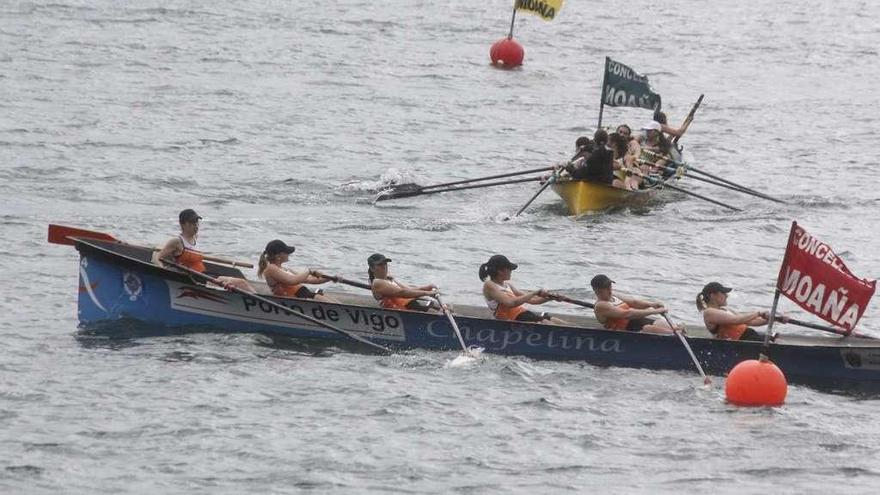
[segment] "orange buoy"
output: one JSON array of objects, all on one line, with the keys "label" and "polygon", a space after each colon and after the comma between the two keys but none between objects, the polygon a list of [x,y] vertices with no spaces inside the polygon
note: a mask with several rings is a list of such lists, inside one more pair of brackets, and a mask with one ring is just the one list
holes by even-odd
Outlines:
[{"label": "orange buoy", "polygon": [[511,38],[507,37],[497,41],[491,46],[490,53],[490,58],[493,64],[505,68],[513,68],[522,64],[524,57],[524,48],[517,42]]},{"label": "orange buoy", "polygon": [[729,372],[725,386],[727,401],[740,406],[778,406],[783,404],[787,393],[787,381],[781,370],[773,363],[765,358],[759,360],[747,360],[739,363]]}]

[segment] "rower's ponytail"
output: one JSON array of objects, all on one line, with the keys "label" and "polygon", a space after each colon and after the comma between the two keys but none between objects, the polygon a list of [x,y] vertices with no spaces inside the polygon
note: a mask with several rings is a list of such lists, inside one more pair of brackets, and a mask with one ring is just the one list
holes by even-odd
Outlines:
[{"label": "rower's ponytail", "polygon": [[372,285],[373,279],[374,281],[375,276],[371,267],[368,267],[368,275],[369,281]]},{"label": "rower's ponytail", "polygon": [[696,301],[695,301],[697,309],[701,312],[705,310],[707,306],[704,294],[701,291],[696,297]]},{"label": "rower's ponytail", "polygon": [[258,270],[257,274],[258,278],[262,278],[264,272],[268,265],[268,254],[264,251],[260,256],[258,264]]},{"label": "rower's ponytail", "polygon": [[481,281],[485,281],[489,275],[488,272],[488,268],[487,264],[483,263],[485,264],[481,264],[479,268],[478,275]]}]

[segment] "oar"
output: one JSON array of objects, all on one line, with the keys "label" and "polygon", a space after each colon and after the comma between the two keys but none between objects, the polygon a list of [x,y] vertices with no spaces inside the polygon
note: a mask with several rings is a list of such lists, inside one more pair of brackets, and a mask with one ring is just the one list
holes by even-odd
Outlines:
[{"label": "oar", "polygon": [[[696,112],[704,98],[704,94],[701,94],[696,102],[693,106],[682,125],[686,130],[689,125],[693,120]],[[674,137],[672,142],[674,145],[677,144],[681,137],[681,135]]]},{"label": "oar", "polygon": [[[75,242],[70,238],[84,238],[96,240],[124,243],[109,234],[75,227],[64,226],[50,223],[48,231],[48,242],[56,244],[67,245],[75,245]],[[209,261],[236,266],[254,268],[253,264],[246,262],[227,259],[210,255],[203,254],[203,259]],[[158,252],[161,249],[155,247],[137,246],[151,249]]]},{"label": "oar", "polygon": [[376,201],[415,196],[423,193],[425,190],[453,186],[457,185],[515,176],[551,170],[554,167],[541,167],[522,171],[499,174],[494,175],[443,183],[424,186],[418,186],[417,184],[409,183],[394,185],[387,191],[380,194]]},{"label": "oar", "polygon": [[694,172],[738,188],[743,192],[746,192],[759,197],[784,204],[786,204],[786,202],[755,190],[720,177],[704,171],[691,165],[687,165],[687,169]]},{"label": "oar", "polygon": [[[678,173],[679,168],[684,168],[682,176],[710,184],[729,189],[738,192],[780,203],[785,204],[784,201],[768,196],[762,193],[755,193],[754,191],[736,186],[729,185],[722,182],[699,176],[700,175],[687,174],[688,165],[682,165],[679,167],[664,167],[665,171],[672,174]],[[651,162],[645,160],[641,160],[638,162],[651,164]]]},{"label": "oar", "polygon": [[684,335],[680,332],[672,321],[667,312],[661,313],[674,333],[682,343],[703,379],[704,384],[708,385],[712,383],[711,379],[707,376]]},{"label": "oar", "polygon": [[479,353],[468,348],[464,342],[461,332],[451,312],[446,305],[444,305],[438,292],[434,297],[439,306],[448,319],[453,329],[462,348],[463,356],[475,359],[479,356]]},{"label": "oar", "polygon": [[657,178],[656,178],[631,171],[627,171],[627,172],[638,176],[650,181],[652,181],[660,185],[660,187],[672,189],[683,193],[726,208],[739,212],[743,211],[743,210],[719,201],[701,195],[667,183]]},{"label": "oar", "polygon": [[532,177],[530,178],[517,179],[484,183],[466,186],[450,187],[439,189],[434,189],[425,191],[416,189],[410,190],[403,190],[381,193],[376,197],[375,202],[423,195],[462,190],[489,187],[542,180],[540,177]]},{"label": "oar", "polygon": [[794,325],[823,331],[843,336],[851,336],[859,338],[876,340],[879,338],[853,331],[851,332],[844,329],[812,323],[800,320],[789,318],[785,318],[781,316],[777,316],[775,320],[782,323],[786,323]]},{"label": "oar", "polygon": [[342,277],[337,275],[327,275],[313,269],[310,273],[314,276],[330,280],[334,282],[352,286],[364,289],[371,290],[371,285],[367,283],[348,279]]},{"label": "oar", "polygon": [[547,292],[547,297],[553,300],[569,303],[588,308],[592,309],[596,306],[592,303],[575,299],[556,293]]},{"label": "oar", "polygon": [[545,189],[557,180],[559,174],[563,168],[555,169],[554,172],[532,197],[518,210],[514,216],[515,217],[519,216]]},{"label": "oar", "polygon": [[385,347],[341,329],[334,325],[311,317],[249,291],[230,285],[225,285],[218,279],[192,269],[186,266],[177,263],[165,257],[162,262],[187,273],[192,277],[223,286],[228,290],[250,297],[284,312],[288,314],[311,322],[328,329],[387,354],[391,354],[391,350]]}]

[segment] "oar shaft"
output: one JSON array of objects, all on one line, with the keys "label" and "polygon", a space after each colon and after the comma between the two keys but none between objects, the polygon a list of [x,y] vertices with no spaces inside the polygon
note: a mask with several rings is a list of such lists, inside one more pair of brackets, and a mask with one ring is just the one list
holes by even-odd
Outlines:
[{"label": "oar shaft", "polygon": [[315,276],[323,278],[330,280],[334,282],[352,286],[368,290],[372,289],[371,285],[367,283],[348,279],[342,277],[337,275],[328,275],[318,271],[313,270],[312,273]]},{"label": "oar shaft", "polygon": [[431,194],[470,189],[490,187],[527,182],[540,181],[541,177],[531,177],[529,178],[517,179],[462,186],[428,190],[429,191],[409,191],[399,192],[391,191],[381,194],[376,197],[376,202],[381,201],[411,197]]},{"label": "oar shaft", "polygon": [[737,188],[743,192],[745,192],[766,199],[783,204],[786,204],[786,202],[765,194],[753,189],[704,171],[694,166],[688,165],[688,170],[697,173],[724,183]]},{"label": "oar shaft", "polygon": [[460,330],[452,314],[444,304],[439,295],[440,294],[436,294],[434,298],[442,311],[448,319],[455,333],[463,351],[465,354],[469,354],[467,347],[464,341]]},{"label": "oar shaft", "polygon": [[843,336],[852,336],[867,339],[876,339],[878,338],[856,332],[849,332],[843,329],[804,321],[790,318],[785,318],[781,316],[777,316],[775,320],[782,323],[785,323],[832,333]]},{"label": "oar shaft", "polygon": [[[777,199],[750,189],[731,185],[708,178],[697,175],[684,173],[684,176],[689,177],[692,179],[742,193],[765,199],[779,203],[785,203],[782,201]],[[677,169],[673,167],[665,167],[666,171],[673,173],[677,171]]]},{"label": "oar shaft", "polygon": [[[374,348],[388,354],[391,353],[390,349],[350,333],[326,322],[311,317],[249,291],[233,286],[229,285],[224,288],[233,292],[250,297],[277,309],[292,316],[309,321],[313,323],[338,333],[356,341]],[[193,277],[219,285],[223,285],[220,280],[165,258],[162,262],[183,271]]]},{"label": "oar shaft", "polygon": [[[687,129],[687,128],[693,120],[696,112],[704,98],[704,94],[701,94],[696,102],[693,106],[682,125],[683,128]],[[674,137],[673,144],[677,144],[681,137],[681,135]]]},{"label": "oar shaft", "polygon": [[553,170],[554,167],[541,167],[522,171],[506,173],[470,179],[462,180],[425,186],[422,186],[421,189],[429,189],[452,186],[456,185],[489,180],[514,176],[523,175],[545,171]]},{"label": "oar shaft", "polygon": [[445,192],[488,187],[512,184],[537,181],[541,180],[541,177],[530,177],[528,178],[524,178],[478,184],[463,186],[443,188],[444,189],[434,189],[429,191],[425,191],[419,194],[421,195]]},{"label": "oar shaft", "polygon": [[557,177],[558,171],[553,174],[525,204],[518,210],[514,216],[515,217],[519,216],[541,193],[555,181]]},{"label": "oar shaft", "polygon": [[550,299],[573,304],[592,309],[596,306],[592,303],[580,300],[574,299],[564,295],[556,293],[547,293]]},{"label": "oar shaft", "polygon": [[711,381],[706,374],[687,340],[682,333],[678,330],[668,314],[668,312],[663,312],[662,315],[665,319],[670,327],[682,343],[703,379],[705,384],[711,383]]},{"label": "oar shaft", "polygon": [[714,204],[730,209],[734,211],[741,212],[742,210],[736,207],[727,204],[678,187],[667,183],[655,178],[645,176],[639,173],[635,174],[648,180],[659,183],[661,187],[669,188]]}]

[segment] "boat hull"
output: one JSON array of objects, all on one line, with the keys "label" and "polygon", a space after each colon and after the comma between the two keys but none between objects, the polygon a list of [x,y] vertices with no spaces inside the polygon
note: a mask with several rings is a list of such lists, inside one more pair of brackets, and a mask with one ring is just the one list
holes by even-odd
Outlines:
[{"label": "boat hull", "polygon": [[601,211],[617,207],[643,205],[653,198],[659,190],[653,189],[630,191],[604,184],[582,180],[562,180],[555,183],[550,188],[563,199],[571,215],[578,216]]},{"label": "boat hull", "polygon": [[[185,275],[160,268],[138,259],[115,252],[111,244],[94,241],[77,241],[80,258],[78,316],[82,327],[113,328],[113,322],[138,321],[159,331],[187,329],[233,332],[279,334],[297,338],[320,339],[335,342],[349,340],[345,336],[280,310],[253,297],[197,285]],[[524,356],[536,359],[581,361],[603,366],[616,366],[696,372],[693,363],[679,340],[671,337],[584,327],[571,327],[513,322],[463,315],[456,317],[466,345],[483,347],[489,353]],[[457,350],[459,346],[449,322],[441,315],[408,311],[395,311],[365,304],[322,303],[309,300],[269,297],[273,301],[367,339],[397,349]],[[795,345],[771,344],[770,356],[791,381],[825,389],[880,393],[880,345],[860,343],[830,345],[833,339],[818,339],[825,344]],[[741,360],[757,358],[761,347],[759,343],[726,341],[707,338],[689,338],[691,346],[708,373],[722,376]]]}]

